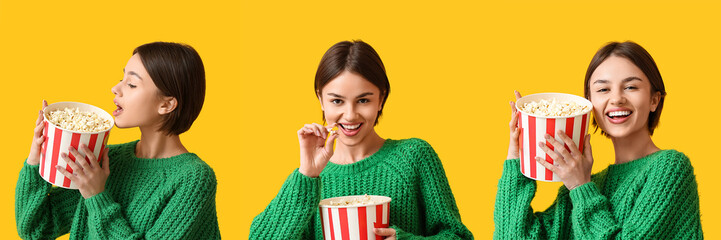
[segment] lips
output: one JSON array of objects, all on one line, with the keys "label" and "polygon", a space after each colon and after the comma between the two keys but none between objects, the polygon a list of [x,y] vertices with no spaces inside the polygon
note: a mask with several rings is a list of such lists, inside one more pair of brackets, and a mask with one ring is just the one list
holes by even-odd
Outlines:
[{"label": "lips", "polygon": [[112,114],[116,117],[122,113],[123,109],[117,101],[114,101],[114,103],[116,106],[117,107],[116,110],[114,110]]},{"label": "lips", "polygon": [[347,136],[353,136],[359,133],[361,128],[362,128],[363,124],[364,123],[361,122],[357,123],[339,123],[339,129]]},{"label": "lips", "polygon": [[620,124],[626,122],[633,113],[634,112],[629,109],[623,108],[617,108],[607,111],[605,115],[609,122],[616,124]]}]

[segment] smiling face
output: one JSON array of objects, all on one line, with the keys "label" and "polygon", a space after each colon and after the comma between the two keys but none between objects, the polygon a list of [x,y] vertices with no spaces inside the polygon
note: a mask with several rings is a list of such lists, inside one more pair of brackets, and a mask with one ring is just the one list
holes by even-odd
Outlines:
[{"label": "smiling face", "polygon": [[656,111],[660,98],[661,93],[653,91],[650,83],[643,71],[627,58],[611,55],[597,67],[591,76],[589,81],[590,99],[593,104],[595,117],[598,124],[610,137],[621,138],[640,133],[650,135],[648,128],[648,118],[650,112]]},{"label": "smiling face", "polygon": [[338,127],[341,133],[339,139],[344,145],[353,146],[358,144],[374,133],[374,124],[377,116],[382,107],[382,101],[379,88],[358,74],[347,71],[343,72],[324,86],[318,95],[325,118],[329,124],[338,123]]},{"label": "smiling face", "polygon": [[152,126],[154,129],[162,123],[163,104],[168,102],[161,97],[158,89],[148,74],[138,54],[134,54],[129,60],[124,69],[124,76],[122,80],[111,89],[115,97],[114,101],[117,107],[113,114],[115,117],[115,123],[117,127],[122,128]]}]

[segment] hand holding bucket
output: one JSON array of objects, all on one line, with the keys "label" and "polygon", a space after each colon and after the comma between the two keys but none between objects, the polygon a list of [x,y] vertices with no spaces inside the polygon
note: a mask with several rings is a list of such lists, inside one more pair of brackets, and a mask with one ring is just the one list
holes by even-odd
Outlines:
[{"label": "hand holding bucket", "polygon": [[[110,130],[114,124],[112,116],[100,108],[87,104],[75,102],[58,102],[45,107],[43,111],[42,143],[40,151],[40,166],[39,173],[43,179],[52,184],[61,187],[71,189],[78,189],[77,184],[73,182],[55,167],[60,166],[66,169],[68,173],[73,173],[72,165],[68,164],[62,156],[66,155],[77,164],[90,158],[96,160],[100,160],[101,153],[105,150],[109,135]],[[92,132],[83,132],[67,130],[62,128],[48,120],[47,116],[51,111],[66,108],[76,108],[84,112],[91,112],[96,114],[101,118],[110,121],[110,127],[102,131]],[[85,145],[89,151],[76,152],[76,154],[68,154],[71,149],[80,149],[81,144]],[[81,161],[77,161],[76,157],[81,158]],[[31,148],[31,155],[34,153]],[[91,153],[92,157],[87,155]]]},{"label": "hand holding bucket", "polygon": [[[518,98],[515,105],[516,115],[512,118],[517,118],[518,154],[520,161],[520,169],[524,176],[536,180],[552,182],[563,181],[569,187],[565,179],[575,179],[577,174],[570,174],[569,171],[574,173],[578,162],[572,155],[583,152],[587,138],[587,132],[592,104],[587,99],[573,95],[560,93],[540,93],[526,96]],[[531,102],[537,102],[543,99],[548,100],[555,99],[565,102],[572,102],[589,108],[579,113],[566,116],[545,116],[526,112],[519,106]],[[511,128],[511,134],[513,138],[515,129]]]}]

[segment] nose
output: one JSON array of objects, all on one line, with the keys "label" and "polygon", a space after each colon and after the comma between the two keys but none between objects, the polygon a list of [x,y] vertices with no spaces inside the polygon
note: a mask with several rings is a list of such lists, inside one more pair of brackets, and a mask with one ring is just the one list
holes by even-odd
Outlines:
[{"label": "nose", "polygon": [[621,105],[626,103],[626,99],[624,93],[623,95],[623,91],[615,91],[617,92],[613,93],[610,99],[611,104],[616,105]]},{"label": "nose", "polygon": [[123,83],[121,82],[118,83],[111,88],[111,92],[115,95],[117,96],[121,96],[120,91],[120,87],[119,85]]},{"label": "nose", "polygon": [[348,120],[353,120],[357,119],[356,117],[358,114],[356,110],[357,110],[355,104],[347,104],[343,114],[345,119]]}]

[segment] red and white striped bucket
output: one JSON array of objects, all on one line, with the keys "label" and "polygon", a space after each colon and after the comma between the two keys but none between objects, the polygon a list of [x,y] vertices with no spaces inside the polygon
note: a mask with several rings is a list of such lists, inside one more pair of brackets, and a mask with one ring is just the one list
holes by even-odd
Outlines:
[{"label": "red and white striped bucket", "polygon": [[[100,162],[100,154],[105,148],[109,137],[109,133],[111,128],[101,132],[79,132],[62,129],[44,118],[43,124],[45,125],[43,135],[45,139],[41,149],[40,174],[43,179],[52,184],[63,188],[74,189],[78,188],[70,179],[66,177],[56,169],[58,165],[65,168],[68,172],[72,173],[73,171],[61,157],[61,153],[66,153],[71,160],[76,161],[75,157],[68,153],[68,147],[71,146],[78,149],[81,155],[85,156],[84,152],[79,150],[80,144],[85,144],[93,153]],[[87,104],[75,102],[59,102],[47,106],[44,110],[44,115],[54,110],[62,110],[66,108],[77,108],[81,111],[92,112],[96,113],[99,117],[107,119],[111,121],[111,126],[115,125],[111,115],[100,108]]]},{"label": "red and white striped bucket", "polygon": [[390,213],[390,204],[391,198],[384,196],[376,196],[370,195],[372,204],[345,206],[334,206],[330,205],[330,201],[337,201],[341,199],[356,198],[364,198],[363,194],[358,196],[350,196],[331,198],[321,200],[320,205],[320,213],[324,240],[380,240],[384,237],[374,235],[373,228],[387,228],[391,225],[389,223]]},{"label": "red and white striped bucket", "polygon": [[[559,182],[560,178],[535,160],[536,156],[543,158],[548,162],[553,164],[553,159],[542,150],[537,144],[543,141],[551,149],[555,148],[543,137],[547,133],[560,142],[564,142],[557,134],[557,130],[563,130],[574,142],[580,151],[583,152],[583,145],[587,132],[592,103],[586,99],[575,95],[560,93],[539,93],[525,96],[517,100],[516,107],[520,115],[518,119],[518,125],[520,130],[519,143],[520,171],[527,177],[536,180],[551,182]],[[551,101],[554,97],[557,101],[564,102],[574,102],[583,106],[589,106],[588,110],[578,114],[570,116],[558,117],[550,117],[531,114],[521,111],[520,106],[533,101],[537,102],[543,99]],[[570,148],[565,144],[567,150]]]}]

